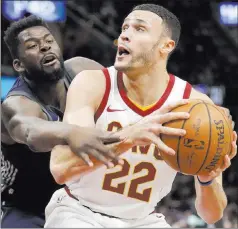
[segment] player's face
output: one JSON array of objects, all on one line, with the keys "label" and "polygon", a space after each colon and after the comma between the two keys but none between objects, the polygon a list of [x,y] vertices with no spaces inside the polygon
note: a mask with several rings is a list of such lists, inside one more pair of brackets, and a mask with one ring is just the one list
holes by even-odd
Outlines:
[{"label": "player's face", "polygon": [[124,21],[122,27],[122,31],[118,39],[118,48],[116,58],[114,65],[116,69],[121,71],[125,71],[143,68],[148,67],[158,61],[159,50],[160,42],[160,38],[163,31],[162,19],[157,15],[151,12],[147,11],[136,10],[130,13]]},{"label": "player's face", "polygon": [[22,68],[24,71],[27,78],[34,81],[39,82],[52,81],[56,81],[63,77],[63,59],[60,48],[57,43],[53,36],[48,29],[42,26],[34,26],[23,31],[18,35],[19,43],[18,49],[19,51],[19,58]]}]

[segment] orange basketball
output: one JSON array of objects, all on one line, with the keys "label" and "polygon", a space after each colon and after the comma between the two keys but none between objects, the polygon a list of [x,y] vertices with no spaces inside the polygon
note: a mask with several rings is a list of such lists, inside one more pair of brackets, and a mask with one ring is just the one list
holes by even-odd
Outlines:
[{"label": "orange basketball", "polygon": [[206,175],[211,171],[221,166],[225,155],[231,153],[232,131],[231,123],[221,109],[216,106],[201,100],[190,100],[189,104],[181,106],[173,110],[173,112],[186,112],[190,113],[190,118],[187,120],[181,120],[169,122],[163,125],[169,127],[178,128],[186,130],[186,135],[182,137],[176,137],[163,135],[161,138],[164,143],[175,150],[176,154],[172,156],[162,153],[161,154],[166,163],[176,170],[182,173],[192,175]]}]

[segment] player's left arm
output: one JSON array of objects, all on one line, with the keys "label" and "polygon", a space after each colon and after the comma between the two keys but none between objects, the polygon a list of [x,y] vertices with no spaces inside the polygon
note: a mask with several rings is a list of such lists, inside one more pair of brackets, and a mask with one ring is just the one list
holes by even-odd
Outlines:
[{"label": "player's left arm", "polygon": [[[237,147],[236,143],[237,139],[237,135],[235,131],[233,134],[232,151],[230,155],[225,156],[223,166],[210,173],[209,176],[194,176],[195,182],[196,196],[195,205],[198,215],[205,221],[209,224],[213,224],[222,218],[224,209],[226,208],[227,202],[227,198],[222,185],[222,172],[226,170],[231,164],[231,159],[236,155],[237,151]],[[193,89],[190,98],[193,99],[201,99],[213,104],[212,100],[207,96]],[[198,178],[200,181],[199,183]]]}]

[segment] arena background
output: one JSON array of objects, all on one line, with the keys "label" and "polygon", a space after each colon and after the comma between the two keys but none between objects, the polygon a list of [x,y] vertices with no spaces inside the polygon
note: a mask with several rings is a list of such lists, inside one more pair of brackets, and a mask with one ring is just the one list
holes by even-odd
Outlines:
[{"label": "arena background", "polygon": [[[116,51],[115,45],[123,19],[134,5],[145,3],[156,3],[166,7],[174,13],[180,19],[182,30],[179,45],[169,61],[168,71],[190,82],[194,87],[210,96],[215,103],[230,109],[234,121],[238,124],[238,2],[233,1],[183,0],[157,0],[152,1],[134,0],[79,0],[59,1],[2,1],[1,28],[1,40],[2,44],[1,59],[1,99],[3,99],[17,76],[12,67],[12,60],[3,40],[4,32],[9,25],[10,21],[16,20],[26,15],[35,14],[49,21],[51,27],[54,32],[63,51],[65,60],[77,56],[87,57],[97,61],[105,66],[109,66],[113,64]],[[174,227],[213,227],[238,228],[238,156],[232,162],[232,166],[224,173],[224,185],[229,203],[222,220],[215,225],[206,225],[196,214],[194,206],[194,191],[193,177],[189,176],[178,175],[174,183],[172,192],[158,204],[157,209],[165,215],[169,223]],[[238,129],[238,125],[236,125],[236,132]]]}]

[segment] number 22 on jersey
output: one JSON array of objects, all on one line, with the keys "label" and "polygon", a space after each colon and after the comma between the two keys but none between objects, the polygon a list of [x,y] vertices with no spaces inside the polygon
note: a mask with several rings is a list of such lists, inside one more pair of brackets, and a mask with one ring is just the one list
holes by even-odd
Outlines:
[{"label": "number 22 on jersey", "polygon": [[[123,166],[118,166],[114,167],[120,169],[118,171],[105,174],[104,180],[103,182],[102,189],[120,194],[125,195],[132,198],[147,202],[149,202],[152,189],[152,187],[143,189],[143,191],[139,193],[139,185],[148,183],[149,182],[154,180],[155,178],[156,173],[156,169],[152,163],[150,162],[140,162],[134,166],[129,163],[125,158]],[[108,131],[115,131],[122,127],[120,123],[116,122],[111,122],[108,126]],[[118,185],[113,185],[113,180],[115,183],[117,179],[122,178],[126,178],[131,174],[132,174],[137,177],[135,178],[134,178],[130,180],[126,179],[127,181],[116,184]],[[137,174],[144,170],[147,174],[138,177],[138,175]],[[126,186],[128,182],[129,188],[127,192],[126,190]],[[148,147],[147,150],[148,152]]]},{"label": "number 22 on jersey", "polygon": [[[152,187],[148,188],[146,188],[141,192],[137,191],[140,184],[144,184],[146,183],[154,180],[156,173],[156,169],[152,163],[148,162],[140,162],[136,165],[132,167],[126,159],[125,158],[123,166],[117,166],[121,169],[119,171],[108,173],[105,175],[102,188],[105,190],[114,192],[125,195],[129,197],[137,199],[142,201],[149,202],[152,189]],[[146,170],[147,174],[118,184],[115,186],[112,184],[113,180],[114,180],[128,176],[131,172],[136,175],[138,173],[142,171],[142,170]],[[127,193],[125,188],[126,186],[126,182],[129,182],[129,189]]]}]

